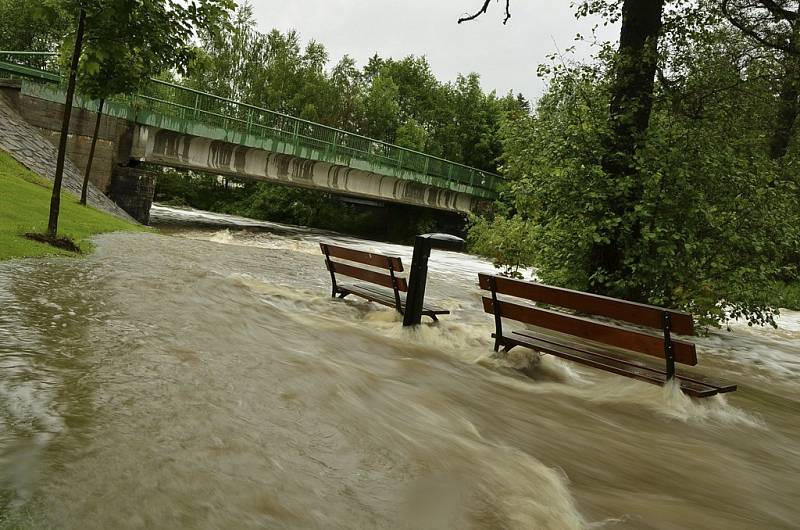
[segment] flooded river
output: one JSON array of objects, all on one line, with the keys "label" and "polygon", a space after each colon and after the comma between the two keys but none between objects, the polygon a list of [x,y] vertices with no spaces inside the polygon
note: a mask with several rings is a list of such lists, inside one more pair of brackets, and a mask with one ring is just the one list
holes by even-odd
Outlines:
[{"label": "flooded river", "polygon": [[489,263],[460,253],[434,252],[427,298],[453,311],[438,324],[405,331],[394,311],[357,300],[332,300],[318,241],[327,240],[409,258],[412,249],[266,223],[248,223],[227,217],[157,208],[153,217],[169,224],[160,234],[115,234],[98,237],[96,254],[80,260],[0,262],[0,528],[109,529],[387,528],[410,529],[800,529],[800,313],[784,312],[778,331],[737,325],[699,340],[700,371],[740,384],[738,393],[696,402],[675,392],[546,357],[540,360],[522,351],[502,360],[492,356],[492,319],[481,311],[477,272],[493,271]]}]

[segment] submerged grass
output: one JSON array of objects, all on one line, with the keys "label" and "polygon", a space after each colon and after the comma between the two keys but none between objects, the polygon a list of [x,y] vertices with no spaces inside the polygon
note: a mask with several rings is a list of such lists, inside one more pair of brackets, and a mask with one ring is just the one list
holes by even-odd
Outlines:
[{"label": "submerged grass", "polygon": [[[76,254],[47,244],[26,238],[25,233],[42,233],[46,232],[52,186],[50,182],[36,175],[17,162],[7,153],[0,149],[0,261],[14,258],[56,256],[75,256]],[[93,247],[89,241],[90,237],[97,234],[118,231],[145,231],[146,227],[127,222],[107,213],[80,205],[77,198],[66,192],[62,192],[59,225],[59,236],[66,236],[74,242],[82,253],[90,252]]]}]

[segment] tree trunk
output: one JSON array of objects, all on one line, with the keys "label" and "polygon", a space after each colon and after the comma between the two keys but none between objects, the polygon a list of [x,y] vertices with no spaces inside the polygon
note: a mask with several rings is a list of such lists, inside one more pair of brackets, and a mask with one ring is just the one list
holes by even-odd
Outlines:
[{"label": "tree trunk", "polygon": [[84,177],[80,201],[80,204],[85,206],[87,203],[87,193],[91,170],[100,128],[105,99],[101,99],[99,104],[93,138],[91,145]]},{"label": "tree trunk", "polygon": [[62,122],[62,126],[56,165],[48,226],[48,235],[52,238],[56,238],[60,205],[60,198],[70,121],[75,90],[77,74],[84,36],[86,13],[82,6],[80,9],[74,49],[70,69],[65,106]]},{"label": "tree trunk", "polygon": [[590,276],[603,272],[592,281],[589,290],[633,298],[641,298],[639,293],[620,291],[609,286],[626,276],[623,264],[625,244],[623,240],[627,231],[629,238],[636,239],[639,228],[635,226],[625,226],[624,216],[630,213],[641,198],[643,189],[636,175],[634,156],[646,133],[652,111],[654,83],[658,57],[657,45],[662,26],[664,0],[625,0],[622,9],[622,20],[619,46],[614,68],[609,115],[609,131],[605,141],[605,154],[601,163],[609,179],[620,182],[633,175],[635,184],[628,188],[622,188],[610,199],[607,216],[623,219],[622,223],[608,233],[609,242],[594,244],[591,251]]},{"label": "tree trunk", "polygon": [[[610,142],[615,148],[610,153],[608,161],[616,171],[626,173],[631,169],[631,159],[648,126],[652,107],[654,82],[657,65],[657,45],[662,26],[662,17],[664,6],[664,0],[625,0],[622,10],[622,21],[619,47],[615,66],[614,79],[611,91],[610,118],[611,131]],[[619,161],[622,165],[616,166]]]},{"label": "tree trunk", "polygon": [[800,109],[800,23],[797,23],[791,43],[791,52],[785,52],[783,62],[784,70],[779,97],[776,119],[770,144],[770,156],[776,160],[781,159],[786,155],[794,133]]}]

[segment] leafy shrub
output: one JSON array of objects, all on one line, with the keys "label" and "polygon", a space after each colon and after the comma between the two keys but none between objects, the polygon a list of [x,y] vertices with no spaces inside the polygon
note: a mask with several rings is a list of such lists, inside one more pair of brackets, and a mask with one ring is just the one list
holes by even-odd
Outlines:
[{"label": "leafy shrub", "polygon": [[[504,171],[512,180],[501,207],[513,212],[507,217],[474,221],[469,235],[475,249],[512,273],[522,266],[535,266],[539,277],[546,283],[692,311],[703,324],[719,324],[728,319],[745,319],[752,324],[773,324],[779,301],[774,282],[792,268],[787,265],[800,247],[800,212],[797,174],[784,171],[791,161],[779,163],[769,158],[765,140],[772,109],[769,103],[771,86],[758,77],[742,81],[736,66],[720,51],[698,50],[682,85],[658,94],[647,137],[638,150],[635,175],[608,175],[600,164],[605,152],[601,139],[607,134],[608,74],[603,64],[554,71],[547,94],[540,100],[533,117],[517,117],[504,123]],[[619,270],[600,269],[592,256],[593,245],[613,242],[623,258]],[[714,95],[694,102],[699,90]],[[630,206],[618,214],[620,200]]]}]

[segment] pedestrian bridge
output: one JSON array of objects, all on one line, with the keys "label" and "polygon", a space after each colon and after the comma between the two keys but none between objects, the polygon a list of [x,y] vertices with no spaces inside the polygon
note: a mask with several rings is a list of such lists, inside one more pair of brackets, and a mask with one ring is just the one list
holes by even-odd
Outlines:
[{"label": "pedestrian bridge", "polygon": [[[104,114],[128,122],[129,128],[124,141],[130,144],[118,149],[135,161],[261,180],[321,190],[337,194],[459,212],[469,212],[496,198],[501,178],[497,175],[374,139],[159,80],[153,79],[136,95],[116,98],[105,103]],[[65,101],[64,83],[60,75],[45,68],[30,66],[31,52],[0,52],[0,78],[21,79],[21,91],[24,96],[61,104]],[[99,102],[76,97],[75,107],[91,111],[97,111]]]}]

